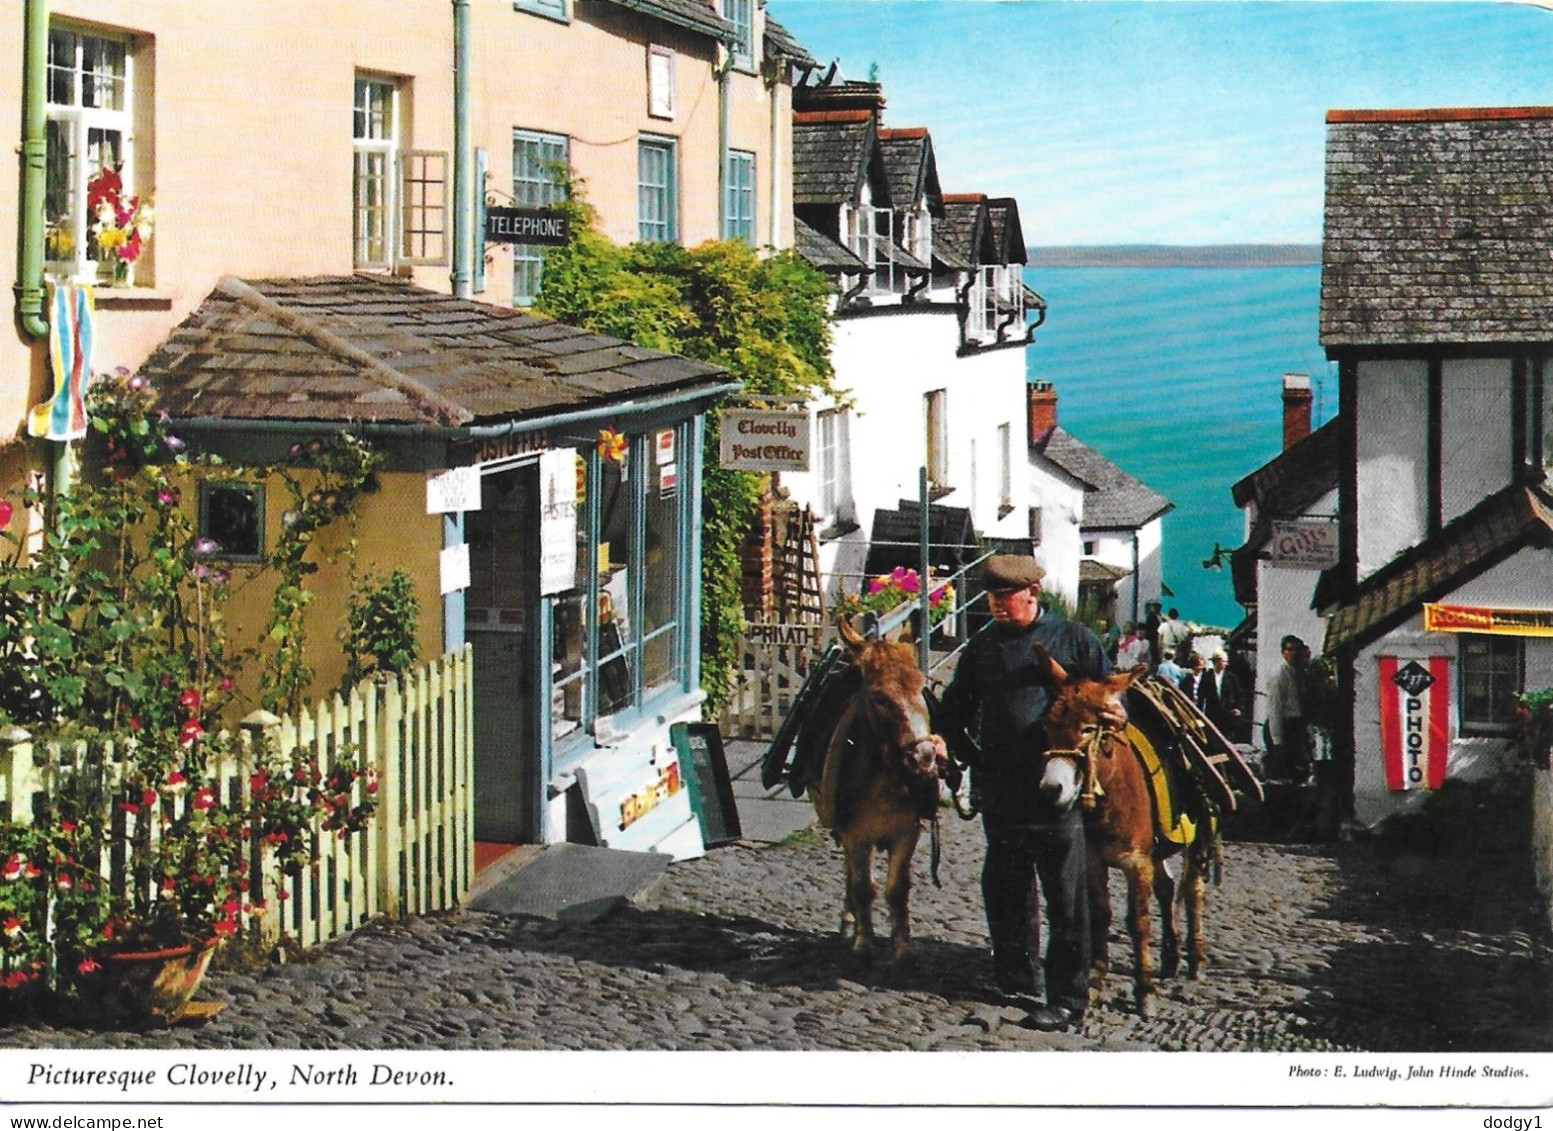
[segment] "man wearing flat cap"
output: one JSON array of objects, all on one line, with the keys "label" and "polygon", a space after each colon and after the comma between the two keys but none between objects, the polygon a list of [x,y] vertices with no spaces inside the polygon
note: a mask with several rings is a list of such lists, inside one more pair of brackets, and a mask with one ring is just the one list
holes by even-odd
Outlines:
[{"label": "man wearing flat cap", "polygon": [[1090,956],[1084,832],[1078,809],[1058,815],[1042,797],[1039,789],[1047,743],[1039,721],[1050,700],[1037,675],[1034,649],[1037,644],[1071,674],[1099,678],[1112,670],[1099,640],[1087,627],[1060,618],[1039,606],[1043,568],[1029,555],[994,555],[985,563],[983,579],[993,623],[973,638],[962,654],[941,702],[940,730],[958,759],[971,765],[973,794],[979,800],[987,846],[981,879],[997,985],[1002,993],[1039,996],[1041,959],[1036,885],[1045,896],[1049,935],[1044,964],[1046,1004],[1030,1015],[1028,1025],[1051,1030],[1080,1025],[1087,1005]]}]

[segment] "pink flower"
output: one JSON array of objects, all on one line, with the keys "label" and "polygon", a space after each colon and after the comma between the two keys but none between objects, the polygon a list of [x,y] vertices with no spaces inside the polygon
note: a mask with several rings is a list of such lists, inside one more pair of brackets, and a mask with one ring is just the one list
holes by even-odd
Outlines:
[{"label": "pink flower", "polygon": [[868,584],[868,592],[870,596],[878,593],[884,588],[887,583],[886,579],[882,577],[878,577],[871,580]]},{"label": "pink flower", "polygon": [[78,972],[84,975],[89,974],[101,969],[101,965],[92,959],[88,958],[82,961],[78,967]]}]

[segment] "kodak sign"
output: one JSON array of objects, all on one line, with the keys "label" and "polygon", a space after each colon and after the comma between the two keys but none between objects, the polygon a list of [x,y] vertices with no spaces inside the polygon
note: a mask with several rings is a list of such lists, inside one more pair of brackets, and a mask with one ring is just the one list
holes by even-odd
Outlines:
[{"label": "kodak sign", "polygon": [[1392,790],[1438,789],[1444,782],[1449,744],[1449,714],[1450,700],[1447,658],[1438,656],[1422,661],[1414,660],[1403,661],[1393,655],[1379,657],[1381,743],[1387,787]]}]

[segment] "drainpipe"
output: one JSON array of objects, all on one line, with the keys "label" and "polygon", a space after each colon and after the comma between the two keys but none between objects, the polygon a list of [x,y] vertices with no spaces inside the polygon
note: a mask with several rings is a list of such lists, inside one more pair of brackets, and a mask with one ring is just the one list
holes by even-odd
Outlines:
[{"label": "drainpipe", "polygon": [[722,57],[714,66],[714,75],[718,92],[718,145],[719,159],[718,182],[719,190],[718,211],[718,230],[713,238],[721,239],[727,231],[728,209],[729,127],[729,76],[734,60],[734,48],[732,43],[721,44],[720,50]]},{"label": "drainpipe", "polygon": [[453,244],[451,283],[453,296],[468,299],[472,293],[469,250],[471,202],[470,172],[472,157],[469,129],[469,70],[470,39],[469,22],[470,0],[452,0],[454,19],[454,160]]},{"label": "drainpipe", "polygon": [[17,311],[20,327],[31,339],[47,336],[49,327],[44,317],[45,294],[42,282],[44,263],[44,200],[46,192],[46,69],[49,19],[48,0],[27,0],[25,15],[25,50],[23,103],[24,129],[22,144],[21,226],[17,294]]},{"label": "drainpipe", "polygon": [[1140,572],[1141,566],[1140,536],[1139,532],[1135,529],[1132,535],[1132,575],[1133,579],[1132,610],[1131,618],[1136,624],[1140,618],[1141,580]]}]

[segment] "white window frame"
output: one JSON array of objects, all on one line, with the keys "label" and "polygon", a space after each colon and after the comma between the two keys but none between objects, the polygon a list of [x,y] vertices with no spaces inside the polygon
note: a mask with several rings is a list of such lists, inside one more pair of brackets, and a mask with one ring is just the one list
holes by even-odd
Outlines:
[{"label": "white window frame", "polygon": [[[126,36],[115,36],[53,23],[49,30],[49,48],[46,117],[50,129],[67,141],[65,203],[58,216],[46,217],[45,256],[49,273],[78,281],[90,281],[95,275],[98,257],[89,236],[91,219],[86,213],[87,183],[103,168],[105,148],[87,152],[92,133],[118,136],[118,167],[125,195],[134,195],[133,122],[134,63],[131,40]],[[117,74],[107,72],[120,88],[117,108],[85,104],[86,55],[90,44],[109,45],[122,53],[122,70]],[[69,68],[72,89],[70,102],[53,102],[54,80],[63,69],[55,65],[55,47],[63,36],[75,39]],[[57,254],[64,249],[60,240],[68,240],[69,256]],[[46,159],[50,165],[58,158],[52,151]]]},{"label": "white window frame", "polygon": [[756,231],[756,156],[753,152],[729,149],[725,176],[725,197],[723,227],[723,239],[739,239],[753,245]]},{"label": "white window frame", "polygon": [[[354,82],[353,105],[353,262],[356,269],[390,269],[394,266],[395,228],[398,200],[395,172],[398,164],[400,128],[400,83],[385,76],[357,74]],[[375,95],[383,96],[384,104],[380,109]]]},{"label": "white window frame", "polygon": [[733,68],[752,72],[755,68],[755,10],[756,0],[721,0],[722,17],[735,28],[736,39],[730,49]]},{"label": "white window frame", "polygon": [[[547,166],[563,166],[570,171],[570,144],[568,135],[517,128],[513,130],[513,201],[517,207],[546,207],[567,199],[567,187],[564,180],[557,180],[556,169]],[[539,291],[546,249],[540,245],[513,244],[513,302],[515,306],[531,306]]]},{"label": "white window frame", "polygon": [[[642,242],[678,242],[680,235],[679,217],[678,154],[677,138],[643,134],[638,136],[638,239]],[[644,158],[650,153],[663,155],[663,180],[650,182],[645,179]],[[662,216],[651,216],[649,206],[655,199]]]},{"label": "white window frame", "polygon": [[949,451],[948,398],[946,388],[925,392],[923,400],[923,410],[925,445],[925,464],[930,485],[937,488],[949,488]]},{"label": "white window frame", "polygon": [[676,111],[675,97],[676,67],[675,53],[671,49],[658,45],[649,45],[647,55],[648,112],[650,117],[673,121]]},{"label": "white window frame", "polygon": [[819,450],[819,466],[818,487],[821,513],[837,523],[854,521],[854,510],[849,476],[850,464],[850,412],[843,408],[818,411],[816,425]]},{"label": "white window frame", "polygon": [[1459,637],[1459,679],[1458,698],[1461,735],[1465,737],[1478,736],[1506,736],[1515,729],[1514,700],[1509,698],[1506,703],[1507,714],[1502,718],[1469,717],[1467,711],[1467,691],[1469,682],[1484,675],[1478,671],[1479,658],[1471,654],[1473,646],[1485,644],[1491,649],[1500,648],[1514,651],[1515,672],[1513,676],[1501,669],[1487,672],[1485,676],[1497,685],[1509,681],[1515,693],[1525,691],[1526,653],[1524,639],[1496,635],[1464,634]]},{"label": "white window frame", "polygon": [[[448,263],[449,165],[447,152],[404,148],[402,82],[390,76],[358,71],[353,86],[352,230],[353,265],[357,270],[392,270],[399,266],[444,264]],[[369,185],[376,191],[371,197],[364,190]],[[376,91],[382,101],[370,97]]]},{"label": "white window frame", "polygon": [[514,10],[527,12],[555,19],[564,20],[569,19],[567,0],[514,0]]}]

